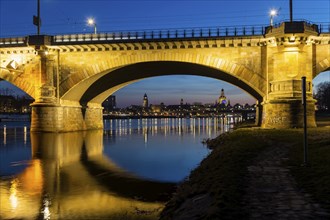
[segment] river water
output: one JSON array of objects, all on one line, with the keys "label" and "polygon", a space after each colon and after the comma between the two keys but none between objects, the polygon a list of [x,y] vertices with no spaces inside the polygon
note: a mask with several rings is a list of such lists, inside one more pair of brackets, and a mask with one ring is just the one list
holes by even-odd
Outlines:
[{"label": "river water", "polygon": [[29,122],[0,122],[0,219],[156,219],[178,184],[186,178],[189,174],[211,151],[201,142],[208,138],[213,138],[231,129],[234,123],[242,118],[228,116],[224,118],[195,118],[187,119],[183,118],[143,119],[116,119],[104,121],[104,130],[81,132],[59,133],[29,133]]}]

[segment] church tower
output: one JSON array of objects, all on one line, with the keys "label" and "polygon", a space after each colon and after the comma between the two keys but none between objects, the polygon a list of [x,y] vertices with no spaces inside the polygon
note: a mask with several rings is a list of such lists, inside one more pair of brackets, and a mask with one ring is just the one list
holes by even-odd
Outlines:
[{"label": "church tower", "polygon": [[225,105],[226,106],[227,105],[227,101],[226,97],[224,93],[224,89],[221,89],[221,93],[218,99],[218,104],[221,105]]},{"label": "church tower", "polygon": [[146,92],[144,95],[143,102],[143,106],[141,107],[145,108],[148,108],[148,98]]}]

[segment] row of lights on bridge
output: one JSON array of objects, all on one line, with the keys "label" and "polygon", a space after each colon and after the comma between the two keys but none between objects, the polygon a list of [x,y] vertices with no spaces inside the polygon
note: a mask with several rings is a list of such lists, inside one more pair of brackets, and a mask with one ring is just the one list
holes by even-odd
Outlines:
[{"label": "row of lights on bridge", "polygon": [[[278,15],[278,10],[274,9],[271,9],[269,13],[270,19],[270,26],[273,26],[274,21],[274,17]],[[87,24],[88,26],[92,26],[94,29],[94,34],[97,34],[97,27],[96,22],[94,18],[88,18],[87,20]]]}]

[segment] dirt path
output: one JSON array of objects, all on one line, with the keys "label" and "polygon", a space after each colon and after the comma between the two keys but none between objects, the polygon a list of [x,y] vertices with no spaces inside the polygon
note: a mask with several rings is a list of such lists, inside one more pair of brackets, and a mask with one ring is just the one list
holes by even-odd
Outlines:
[{"label": "dirt path", "polygon": [[288,146],[275,146],[261,153],[252,165],[248,167],[248,172],[249,181],[246,195],[243,200],[251,219],[279,219],[283,220],[290,219],[330,219],[330,214],[323,209],[317,204],[313,202],[311,196],[299,190],[294,179],[291,175],[288,168],[284,163],[287,160]]}]

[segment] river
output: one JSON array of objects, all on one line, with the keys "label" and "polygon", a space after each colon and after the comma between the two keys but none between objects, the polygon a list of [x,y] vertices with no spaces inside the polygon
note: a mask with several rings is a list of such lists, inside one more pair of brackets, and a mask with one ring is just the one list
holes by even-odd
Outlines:
[{"label": "river", "polygon": [[224,118],[204,118],[120,119],[104,120],[104,130],[63,133],[29,133],[29,122],[0,122],[0,219],[156,219],[178,184],[188,177],[190,172],[211,152],[202,142],[203,140],[215,137],[232,128],[233,124],[241,120],[241,118],[228,116]]}]

